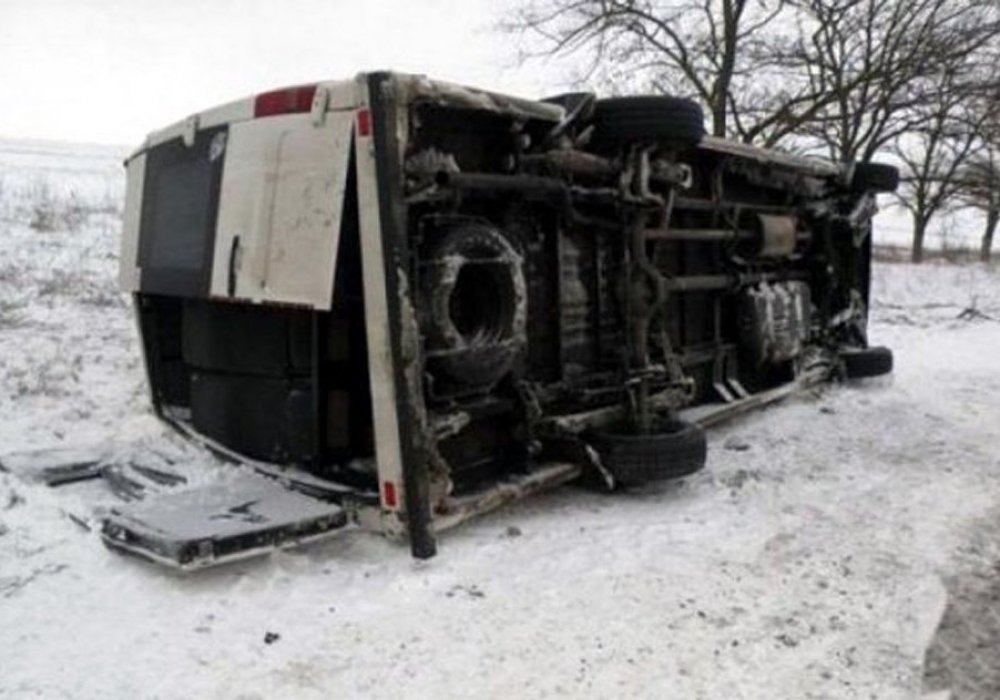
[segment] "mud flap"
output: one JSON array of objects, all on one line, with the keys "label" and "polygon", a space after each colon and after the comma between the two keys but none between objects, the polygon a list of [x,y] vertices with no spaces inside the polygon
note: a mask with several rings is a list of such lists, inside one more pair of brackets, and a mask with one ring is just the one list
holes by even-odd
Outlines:
[{"label": "mud flap", "polygon": [[112,508],[101,521],[101,537],[108,547],[128,552],[173,568],[188,571],[259,555],[328,537],[346,526],[348,519],[343,509],[336,504],[324,502],[287,488],[277,481],[254,475],[243,475],[234,479],[194,489],[169,493],[151,501]]}]

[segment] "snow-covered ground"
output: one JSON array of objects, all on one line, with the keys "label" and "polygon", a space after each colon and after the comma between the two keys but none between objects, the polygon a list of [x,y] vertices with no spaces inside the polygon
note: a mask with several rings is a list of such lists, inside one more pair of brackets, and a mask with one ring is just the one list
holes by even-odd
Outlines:
[{"label": "snow-covered ground", "polygon": [[[893,379],[828,388],[787,402],[711,434],[708,470],[682,483],[606,497],[571,487],[507,508],[443,536],[438,558],[417,563],[404,547],[355,531],[323,544],[184,578],[111,552],[71,517],[114,499],[98,483],[49,490],[0,472],[0,698],[60,698],[617,697],[741,699],[914,698],[924,693],[923,659],[956,581],[991,570],[997,551],[981,544],[1000,535],[1000,271],[983,267],[877,265],[871,336],[897,353]],[[221,468],[172,437],[150,414],[131,314],[114,281],[123,150],[0,142],[0,452],[102,442],[183,455],[188,474],[217,474]],[[983,315],[961,321],[958,314],[972,305]]]}]

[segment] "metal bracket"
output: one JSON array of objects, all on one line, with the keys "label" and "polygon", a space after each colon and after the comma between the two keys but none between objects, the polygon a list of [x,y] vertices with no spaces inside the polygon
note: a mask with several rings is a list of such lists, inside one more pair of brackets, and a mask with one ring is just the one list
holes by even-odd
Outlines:
[{"label": "metal bracket", "polygon": [[743,387],[740,381],[734,377],[731,376],[727,378],[727,383],[732,392],[741,399],[745,399],[750,396],[750,392]]},{"label": "metal bracket", "polygon": [[330,96],[329,91],[326,87],[318,86],[315,91],[310,111],[312,124],[315,126],[321,126],[325,123],[326,113],[329,103]]},{"label": "metal bracket", "polygon": [[185,146],[190,148],[194,145],[199,124],[199,119],[198,115],[191,115],[185,120],[183,125],[182,140]]},{"label": "metal bracket", "polygon": [[720,398],[726,403],[732,403],[738,400],[747,398],[750,394],[733,374],[731,370],[735,362],[731,351],[718,353],[713,364],[713,388]]},{"label": "metal bracket", "polygon": [[878,212],[878,208],[877,201],[874,195],[866,194],[858,202],[851,212],[847,216],[848,221],[854,232],[852,242],[855,248],[860,248],[864,241],[870,234],[871,230],[870,221]]}]

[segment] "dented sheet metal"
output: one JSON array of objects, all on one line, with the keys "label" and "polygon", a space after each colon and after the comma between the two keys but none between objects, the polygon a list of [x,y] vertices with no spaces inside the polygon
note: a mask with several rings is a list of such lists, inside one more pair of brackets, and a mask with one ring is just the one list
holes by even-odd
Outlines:
[{"label": "dented sheet metal", "polygon": [[499,112],[516,116],[558,122],[565,116],[565,110],[560,105],[518,98],[430,79],[425,76],[414,75],[412,76],[398,76],[408,93],[410,100],[423,99],[454,107]]},{"label": "dented sheet metal", "polygon": [[313,126],[308,115],[286,115],[233,124],[225,144],[226,163],[222,179],[210,292],[214,297],[305,305],[318,309],[329,309],[331,304],[352,134],[353,111],[330,112],[322,126]]},{"label": "dented sheet metal", "polygon": [[293,546],[328,536],[348,524],[344,509],[334,504],[323,502],[288,489],[276,481],[253,475],[241,475],[235,479],[194,489],[169,493],[149,502],[113,508],[102,520],[101,535],[107,545],[182,570],[196,569],[270,552],[276,549]]},{"label": "dented sheet metal", "polygon": [[819,158],[804,157],[769,149],[757,147],[732,140],[710,136],[705,136],[699,145],[704,150],[731,155],[764,165],[775,166],[802,174],[820,178],[845,176],[844,168],[830,161]]},{"label": "dented sheet metal", "polygon": [[502,480],[479,492],[449,499],[447,508],[436,517],[433,523],[434,531],[439,532],[455,526],[475,516],[495,510],[505,504],[542,491],[554,488],[577,479],[583,470],[579,464],[564,462],[552,462],[539,466],[526,474],[513,474]]}]

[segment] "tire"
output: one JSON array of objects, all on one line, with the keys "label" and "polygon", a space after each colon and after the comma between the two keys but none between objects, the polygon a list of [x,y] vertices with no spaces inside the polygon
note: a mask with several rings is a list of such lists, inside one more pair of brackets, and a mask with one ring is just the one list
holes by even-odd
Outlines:
[{"label": "tire", "polygon": [[900,183],[900,174],[898,168],[887,164],[859,162],[855,164],[851,184],[851,189],[856,192],[863,192],[868,191],[878,193],[890,193],[896,191]]},{"label": "tire", "polygon": [[596,102],[593,118],[595,129],[595,142],[599,144],[618,145],[643,141],[666,142],[688,146],[696,145],[705,136],[704,113],[700,106],[692,100],[670,96],[657,96],[645,95],[602,99]]},{"label": "tire", "polygon": [[705,466],[707,453],[707,443],[705,433],[700,427],[680,420],[663,422],[654,433],[638,435],[611,430],[594,432],[587,440],[600,456],[603,466],[619,484],[627,486],[682,477],[697,472]]},{"label": "tire", "polygon": [[428,365],[432,372],[465,387],[491,387],[507,374],[523,351],[526,341],[526,285],[520,256],[506,237],[497,229],[485,223],[471,222],[452,227],[444,233],[424,261],[427,271],[421,283],[424,306],[424,331],[427,339]]},{"label": "tire", "polygon": [[861,349],[849,349],[840,351],[840,357],[843,363],[845,376],[851,379],[881,376],[890,373],[893,368],[893,353],[886,347],[870,347]]}]

